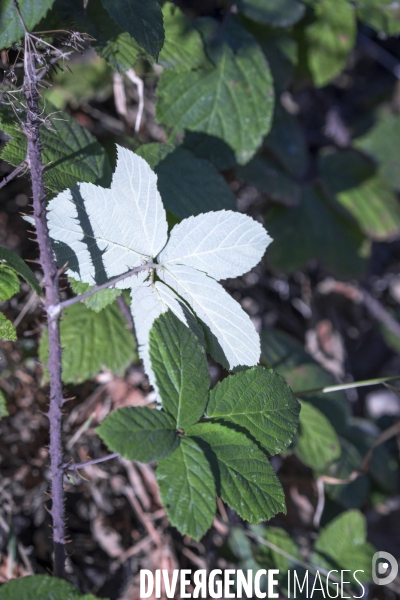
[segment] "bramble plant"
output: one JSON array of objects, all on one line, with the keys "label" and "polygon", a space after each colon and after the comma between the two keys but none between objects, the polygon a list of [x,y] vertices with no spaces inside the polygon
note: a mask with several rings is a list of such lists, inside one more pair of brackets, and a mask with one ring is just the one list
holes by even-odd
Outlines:
[{"label": "bramble plant", "polygon": [[[0,599],[93,600],[65,581],[65,480],[69,470],[116,457],[156,465],[156,481],[169,522],[181,533],[199,542],[212,526],[221,500],[245,521],[257,525],[287,511],[284,491],[269,457],[293,454],[312,474],[320,494],[313,525],[320,527],[325,492],[344,512],[322,528],[312,547],[312,569],[359,569],[370,563],[374,548],[366,541],[365,520],[359,510],[366,502],[370,484],[390,492],[396,466],[385,446],[367,452],[382,441],[363,418],[352,419],[343,388],[291,336],[272,328],[259,334],[250,316],[219,282],[243,276],[260,264],[266,251],[270,266],[289,276],[316,258],[331,274],[354,277],[364,273],[372,241],[389,241],[400,234],[399,175],[386,153],[386,139],[399,154],[391,132],[400,130],[399,116],[379,112],[376,124],[353,142],[336,137],[309,145],[295,115],[299,109],[288,91],[295,80],[320,89],[342,74],[356,41],[357,20],[386,36],[400,33],[400,11],[390,0],[237,0],[221,0],[216,17],[190,18],[172,2],[152,0],[3,0],[0,4],[0,47],[5,74],[0,90],[0,128],[5,134],[1,158],[15,168],[0,183],[0,189],[24,172],[32,179],[32,214],[24,215],[38,245],[40,278],[16,253],[0,246],[0,303],[18,295],[21,277],[40,298],[47,324],[41,330],[38,354],[44,368],[43,384],[49,384],[49,445],[54,577],[39,575],[12,581],[0,587]],[[62,423],[67,406],[63,385],[90,381],[104,368],[121,375],[136,358],[136,349],[157,398],[156,406],[122,407],[107,415],[95,432],[112,453],[82,464],[68,461]],[[97,53],[98,62],[72,66],[88,77],[86,87],[104,88],[113,79],[114,91],[125,75],[139,87],[144,84],[133,68],[157,82],[155,117],[164,130],[157,143],[140,134],[141,107],[131,133],[107,148],[65,110],[69,99],[86,92],[66,78],[69,59],[90,47]],[[236,526],[227,533],[228,545],[240,566],[257,569],[264,564],[284,571],[303,564],[299,548],[283,528],[258,525],[245,530]],[[263,222],[244,213],[250,203],[242,202],[240,213],[230,182],[234,177],[264,192],[272,204]],[[12,322],[0,311],[0,339],[17,341],[17,332]],[[391,313],[379,317],[387,334],[400,335],[400,326]],[[207,356],[228,373],[212,386]],[[0,417],[7,415],[6,398],[0,390]],[[341,542],[350,529],[355,534],[345,550]],[[117,109],[119,113],[128,123],[126,108]],[[370,310],[375,317],[379,312],[370,300]],[[355,494],[354,479],[362,483]]]}]

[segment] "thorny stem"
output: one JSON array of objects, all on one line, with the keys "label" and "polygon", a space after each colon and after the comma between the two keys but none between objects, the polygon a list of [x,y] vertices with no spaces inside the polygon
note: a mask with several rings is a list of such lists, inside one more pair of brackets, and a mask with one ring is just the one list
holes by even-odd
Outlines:
[{"label": "thorny stem", "polygon": [[64,509],[62,431],[62,410],[63,400],[61,374],[61,350],[59,320],[59,314],[52,314],[50,307],[60,303],[59,275],[52,250],[46,217],[46,202],[43,175],[42,150],[39,131],[41,122],[39,103],[39,96],[36,85],[37,81],[35,58],[30,46],[29,34],[25,34],[24,74],[24,93],[26,100],[27,115],[24,128],[27,139],[27,152],[32,180],[33,212],[39,249],[39,261],[44,273],[45,303],[49,336],[49,360],[48,364],[50,379],[50,402],[48,415],[50,424],[50,446],[52,507],[51,512],[53,524],[54,568],[53,574],[58,577],[64,577],[65,550]]}]

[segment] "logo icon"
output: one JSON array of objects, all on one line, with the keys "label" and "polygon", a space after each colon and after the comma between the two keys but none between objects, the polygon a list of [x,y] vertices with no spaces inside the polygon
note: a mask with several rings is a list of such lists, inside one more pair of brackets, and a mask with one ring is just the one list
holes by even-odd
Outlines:
[{"label": "logo icon", "polygon": [[[375,553],[372,559],[372,574],[373,582],[378,585],[386,585],[392,582],[396,577],[398,573],[398,565],[397,561],[394,556],[389,553],[382,551],[378,551],[380,552]],[[384,562],[377,562],[382,560],[383,558]],[[382,576],[386,574],[383,578]]]}]

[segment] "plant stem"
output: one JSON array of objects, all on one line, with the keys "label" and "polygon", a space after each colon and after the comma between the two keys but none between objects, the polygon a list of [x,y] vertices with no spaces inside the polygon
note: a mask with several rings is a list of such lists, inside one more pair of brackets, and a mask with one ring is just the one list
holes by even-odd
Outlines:
[{"label": "plant stem", "polygon": [[113,453],[96,459],[92,459],[86,462],[80,463],[72,463],[63,465],[63,468],[67,470],[75,470],[85,468],[89,466],[101,463],[115,458],[120,456],[119,453]]},{"label": "plant stem", "polygon": [[94,285],[91,289],[84,293],[64,301],[55,303],[48,308],[53,316],[60,314],[62,310],[88,298],[98,292],[115,286],[119,282],[123,280],[146,270],[150,270],[157,267],[157,265],[150,261],[142,265],[112,278],[102,284]]},{"label": "plant stem", "polygon": [[0,189],[4,187],[6,185],[20,173],[27,167],[27,161],[26,159],[15,168],[12,172],[1,180],[0,185]]},{"label": "plant stem", "polygon": [[317,393],[330,393],[350,389],[369,386],[383,384],[390,380],[399,379],[400,375],[395,375],[397,376],[392,376],[361,381],[338,384],[321,388],[317,388],[309,390],[299,391],[294,391],[294,394],[299,397],[316,394]]},{"label": "plant stem", "polygon": [[41,123],[39,103],[39,96],[36,86],[37,79],[35,58],[30,46],[29,34],[25,35],[24,71],[25,69],[24,90],[27,111],[25,127],[25,133],[27,137],[27,152],[32,180],[33,210],[39,249],[39,261],[44,273],[45,303],[49,336],[49,361],[48,365],[50,378],[50,402],[48,415],[50,424],[50,444],[52,508],[54,557],[54,569],[53,574],[58,577],[64,577],[65,550],[64,509],[62,431],[62,408],[63,400],[61,374],[61,349],[59,323],[59,315],[51,312],[50,307],[60,302],[59,275],[52,250],[46,217],[46,200],[43,176],[42,153],[39,130]]}]

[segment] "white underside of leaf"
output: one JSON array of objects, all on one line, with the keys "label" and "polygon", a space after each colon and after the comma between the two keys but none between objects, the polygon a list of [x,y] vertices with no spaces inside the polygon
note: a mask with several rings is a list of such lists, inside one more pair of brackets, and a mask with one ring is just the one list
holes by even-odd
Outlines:
[{"label": "white underside of leaf", "polygon": [[[154,258],[162,250],[167,240],[167,234],[168,228],[165,210],[157,186],[157,177],[146,161],[131,151],[118,146],[118,156],[117,165],[110,188],[115,191],[115,206],[123,220],[128,222],[129,232],[127,232],[127,239],[132,244],[136,251]],[[129,207],[129,212],[126,212],[126,207]],[[119,218],[116,213],[115,218]]]},{"label": "white underside of leaf", "polygon": [[[205,274],[185,265],[170,264],[168,269],[160,270],[158,273],[161,279],[176,291],[189,305],[197,316],[209,329],[218,342],[214,347],[213,357],[229,370],[240,365],[252,366],[258,363],[260,356],[260,344],[259,337],[249,317],[240,306],[216,281]],[[219,343],[220,349],[216,348]]]},{"label": "white underside of leaf", "polygon": [[222,210],[190,217],[184,220],[173,228],[168,243],[158,258],[159,263],[167,267],[173,264],[185,264],[205,273],[217,280],[236,277],[250,270],[260,261],[268,245],[272,240],[262,225],[247,215],[231,211]]},{"label": "white underside of leaf", "polygon": [[140,273],[137,278],[136,284],[131,290],[131,312],[134,320],[136,337],[139,351],[139,355],[143,362],[146,374],[147,374],[152,385],[156,387],[155,377],[152,370],[149,352],[149,334],[155,319],[165,312],[170,310],[186,325],[193,329],[191,321],[195,317],[185,313],[182,307],[182,301],[164,283],[160,282],[152,283],[148,280],[146,282],[147,273]]},{"label": "white underside of leaf", "polygon": [[[119,275],[128,270],[141,264],[144,259],[156,256],[164,246],[167,240],[167,224],[164,207],[157,189],[157,177],[144,160],[127,149],[118,147],[118,161],[110,190],[90,183],[83,183],[72,190],[64,191],[49,203],[48,223],[51,237],[56,243],[54,247],[59,259],[70,262],[68,274],[88,283],[101,283],[108,278]],[[123,288],[129,287],[129,281],[125,280],[117,286]]]}]

